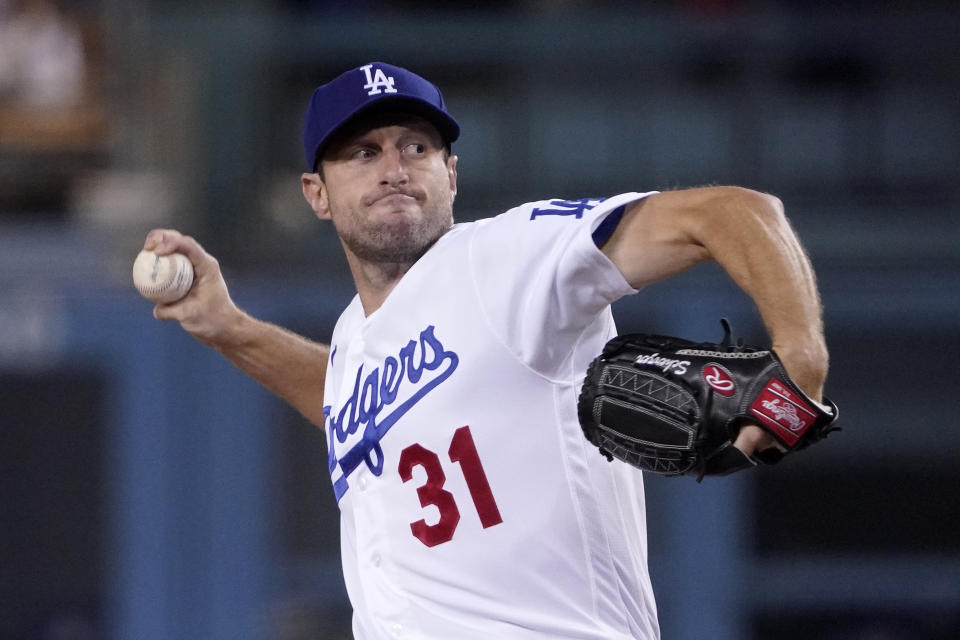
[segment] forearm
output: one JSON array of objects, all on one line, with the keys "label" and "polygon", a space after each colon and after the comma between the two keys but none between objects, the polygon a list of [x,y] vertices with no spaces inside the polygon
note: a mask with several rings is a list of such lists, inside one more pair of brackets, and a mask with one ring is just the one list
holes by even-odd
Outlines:
[{"label": "forearm", "polygon": [[784,213],[782,204],[774,197],[742,189],[725,189],[718,192],[693,229],[695,240],[704,247],[708,255],[723,267],[740,288],[753,300],[770,335],[773,346],[797,384],[815,398],[820,398],[827,371],[828,357],[823,332],[821,303],[812,266]]},{"label": "forearm", "polygon": [[[638,289],[683,271],[703,261],[712,260],[720,264],[737,284],[754,302],[772,339],[773,346],[794,382],[813,398],[820,401],[827,372],[828,356],[823,333],[821,304],[812,267],[784,214],[782,204],[776,198],[750,190],[732,187],[713,187],[660,193],[629,205],[617,229],[602,249],[633,287]],[[748,454],[773,445],[773,438],[757,426],[744,425],[735,444]]]},{"label": "forearm", "polygon": [[175,230],[155,229],[148,234],[143,247],[163,255],[179,251],[189,258],[195,269],[194,283],[189,293],[182,299],[170,304],[158,304],[154,309],[154,316],[160,320],[174,321],[199,341],[217,350],[239,369],[285,400],[317,426],[324,427],[323,392],[329,348],[274,325],[254,319],[236,306],[231,298],[216,259],[205,251],[194,239]]},{"label": "forearm", "polygon": [[255,319],[241,311],[229,331],[215,342],[205,342],[220,353],[237,368],[286,401],[314,424],[322,428],[324,424],[323,395],[326,369],[329,356],[329,347],[307,339],[276,325]]}]

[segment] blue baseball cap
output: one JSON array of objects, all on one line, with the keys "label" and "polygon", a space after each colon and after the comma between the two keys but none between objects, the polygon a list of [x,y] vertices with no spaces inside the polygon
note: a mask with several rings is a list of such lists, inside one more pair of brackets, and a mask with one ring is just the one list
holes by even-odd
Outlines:
[{"label": "blue baseball cap", "polygon": [[315,170],[319,154],[335,133],[356,116],[375,111],[394,111],[421,116],[435,126],[448,145],[454,142],[460,135],[460,126],[447,112],[440,90],[433,84],[420,76],[400,67],[380,62],[373,62],[344,73],[314,91],[305,117],[304,142],[306,161],[310,171]]}]

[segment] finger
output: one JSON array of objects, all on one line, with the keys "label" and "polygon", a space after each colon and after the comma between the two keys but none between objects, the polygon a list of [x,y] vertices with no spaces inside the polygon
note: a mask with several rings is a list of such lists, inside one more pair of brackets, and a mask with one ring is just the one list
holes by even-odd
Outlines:
[{"label": "finger", "polygon": [[774,437],[761,428],[752,424],[746,424],[741,428],[733,445],[748,455],[774,447],[779,447],[778,443]]},{"label": "finger", "polygon": [[158,246],[157,253],[163,255],[171,253],[181,253],[187,256],[196,269],[211,258],[209,255],[193,237],[177,233],[175,236],[164,235],[164,242]]},{"label": "finger", "polygon": [[144,245],[144,249],[152,251],[158,255],[168,255],[172,253],[183,253],[189,256],[192,253],[196,253],[198,249],[203,252],[199,245],[193,238],[189,237],[174,229],[153,229],[147,234]]},{"label": "finger", "polygon": [[179,301],[174,303],[164,304],[156,304],[153,310],[153,315],[155,319],[162,321],[179,321],[179,316],[178,309],[175,308]]},{"label": "finger", "polygon": [[183,322],[197,313],[198,308],[194,301],[196,288],[194,285],[185,296],[177,300],[166,303],[157,303],[153,310],[153,315],[157,320]]},{"label": "finger", "polygon": [[150,231],[146,236],[143,248],[144,250],[153,251],[161,255],[171,252],[168,249],[169,244],[175,237],[180,235],[178,231],[171,229],[167,229],[157,228]]},{"label": "finger", "polygon": [[149,232],[146,238],[144,246],[145,250],[152,250],[158,255],[168,255],[174,253],[181,253],[187,256],[193,265],[197,276],[201,277],[217,268],[216,262],[193,237],[185,235],[176,230],[170,229],[154,229]]}]

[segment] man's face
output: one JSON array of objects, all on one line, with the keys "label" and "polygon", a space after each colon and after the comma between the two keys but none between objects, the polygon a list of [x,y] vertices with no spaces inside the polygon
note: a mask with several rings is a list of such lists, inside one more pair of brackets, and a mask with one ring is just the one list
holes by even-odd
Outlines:
[{"label": "man's face", "polygon": [[325,152],[322,159],[322,178],[318,179],[320,198],[311,202],[320,218],[330,219],[346,249],[362,260],[373,263],[412,264],[453,225],[452,208],[456,190],[456,157],[448,157],[442,138],[435,128],[425,120],[411,115],[397,118],[368,120],[340,135]]}]

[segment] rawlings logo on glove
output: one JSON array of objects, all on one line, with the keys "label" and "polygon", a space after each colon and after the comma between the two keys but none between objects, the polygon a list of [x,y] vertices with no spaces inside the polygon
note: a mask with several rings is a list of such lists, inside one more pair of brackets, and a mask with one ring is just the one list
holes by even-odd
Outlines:
[{"label": "rawlings logo on glove", "polygon": [[784,452],[774,449],[758,452],[753,459],[732,445],[745,421],[760,426],[776,438],[785,453],[798,450],[824,438],[836,428],[837,406],[824,397],[825,406],[811,399],[791,380],[775,352],[731,343],[729,324],[724,320],[725,337],[722,343],[695,343],[678,338],[646,334],[628,334],[612,339],[589,367],[578,404],[579,418],[586,437],[611,461],[614,457],[646,471],[666,475],[725,475],[756,465],[758,461],[771,464],[781,460]]}]

